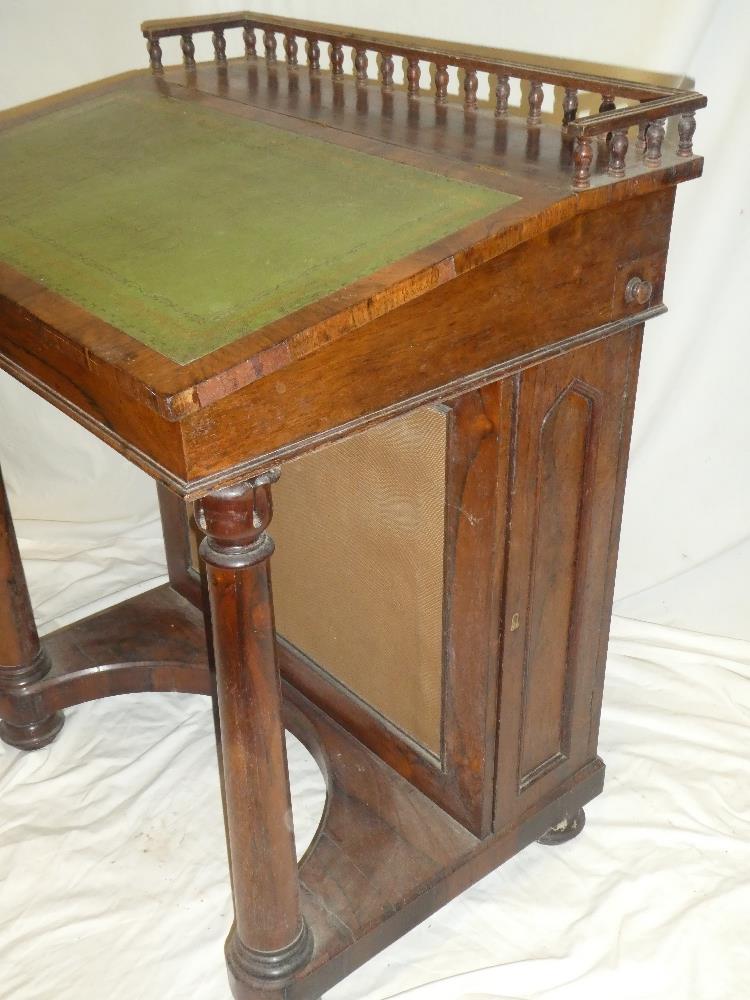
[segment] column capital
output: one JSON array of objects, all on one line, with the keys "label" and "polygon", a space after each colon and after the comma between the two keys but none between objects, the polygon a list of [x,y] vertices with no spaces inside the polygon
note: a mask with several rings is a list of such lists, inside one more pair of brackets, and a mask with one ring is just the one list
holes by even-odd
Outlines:
[{"label": "column capital", "polygon": [[216,491],[195,502],[195,513],[196,523],[206,536],[201,545],[201,554],[206,561],[217,566],[238,568],[262,561],[270,556],[273,551],[273,541],[266,531],[273,515],[271,487],[279,478],[280,470],[275,468],[248,480]]}]

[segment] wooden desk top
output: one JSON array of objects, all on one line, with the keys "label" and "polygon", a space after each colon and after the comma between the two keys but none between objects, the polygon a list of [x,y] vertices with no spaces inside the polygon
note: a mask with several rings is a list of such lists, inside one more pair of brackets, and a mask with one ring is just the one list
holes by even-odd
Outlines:
[{"label": "wooden desk top", "polygon": [[[668,189],[701,172],[702,158],[692,155],[693,112],[706,102],[700,95],[525,66],[495,65],[476,55],[477,69],[497,73],[497,96],[490,107],[476,101],[476,74],[468,55],[433,53],[437,99],[419,84],[418,62],[434,50],[382,35],[358,39],[346,29],[302,24],[253,14],[144,25],[153,70],[127,74],[0,115],[0,364],[178,491],[190,495],[369,420],[410,404],[485,365],[507,362],[555,341],[552,332],[525,346],[504,334],[488,357],[466,355],[454,372],[417,357],[410,322],[437,352],[452,330],[432,315],[445,316],[444,285],[468,297],[462,312],[487,293],[476,284],[481,272],[512,251],[585,213]],[[388,382],[391,364],[414,366],[413,379],[381,399],[348,400],[357,386],[334,387],[342,412],[328,402],[297,399],[297,376],[314,383],[313,366],[343,371],[346,358],[363,351],[361,370]],[[205,439],[251,407],[288,428],[208,456]],[[600,114],[577,120],[571,106],[575,83],[604,90]],[[564,86],[566,127],[542,108],[543,81]],[[531,78],[528,115],[507,107],[508,77]],[[191,35],[200,29],[213,31],[216,63],[194,64]],[[628,140],[604,142],[609,128],[618,137],[638,123],[648,128],[646,149],[624,158]],[[162,70],[160,39],[180,35],[186,66]],[[243,26],[247,59],[226,60],[224,30]],[[444,74],[449,61],[465,72],[464,101],[448,95]],[[679,148],[663,140],[663,115],[681,113]],[[392,84],[392,53],[404,52],[410,67],[404,87]],[[367,47],[381,52],[380,80],[366,79]],[[332,72],[319,69],[318,38],[332,41]],[[296,36],[307,37],[309,68],[298,64]],[[343,72],[343,43],[353,45],[354,74]],[[293,427],[286,416],[304,404],[308,417]],[[264,29],[265,60],[256,56],[255,31]],[[283,33],[285,62],[276,59],[275,31]]]}]

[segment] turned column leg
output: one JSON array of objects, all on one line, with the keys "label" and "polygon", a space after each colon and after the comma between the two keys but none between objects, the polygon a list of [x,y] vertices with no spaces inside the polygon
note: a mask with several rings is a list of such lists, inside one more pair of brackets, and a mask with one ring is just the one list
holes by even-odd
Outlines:
[{"label": "turned column leg", "polygon": [[50,664],[40,644],[19,552],[7,496],[0,471],[0,739],[8,744],[23,750],[33,750],[44,746],[53,740],[63,725],[63,713],[46,713],[38,695],[27,695],[28,687],[43,678],[49,670]]},{"label": "turned column leg", "polygon": [[206,564],[221,735],[228,834],[236,919],[226,945],[227,964],[236,996],[256,996],[251,984],[279,984],[311,957],[312,938],[302,917],[281,706],[280,682],[276,659],[269,563],[274,544],[265,530],[272,516],[271,487],[279,472],[270,472],[247,482],[215,492],[196,503],[196,519],[206,535],[200,550]]}]

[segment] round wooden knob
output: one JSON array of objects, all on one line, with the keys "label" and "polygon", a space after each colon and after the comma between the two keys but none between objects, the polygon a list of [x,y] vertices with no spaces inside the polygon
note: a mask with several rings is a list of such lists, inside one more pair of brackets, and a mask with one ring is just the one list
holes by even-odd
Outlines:
[{"label": "round wooden knob", "polygon": [[648,305],[651,299],[653,294],[653,286],[651,282],[638,276],[634,276],[628,281],[625,291],[625,299],[627,303],[636,303],[642,306]]}]

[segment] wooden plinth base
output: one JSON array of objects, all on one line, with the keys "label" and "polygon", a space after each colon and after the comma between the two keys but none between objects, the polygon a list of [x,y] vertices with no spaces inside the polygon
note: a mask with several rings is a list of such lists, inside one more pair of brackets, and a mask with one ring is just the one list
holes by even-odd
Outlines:
[{"label": "wooden plinth base", "polygon": [[[284,977],[254,977],[232,952],[232,934],[228,940],[230,981],[236,1000],[316,1000],[339,980],[518,851],[579,814],[583,805],[602,790],[604,768],[600,759],[588,764],[531,813],[482,841],[476,838],[294,689],[284,685],[285,725],[312,753],[327,781],[328,797],[320,828],[300,864],[303,915],[312,938],[310,957],[302,967]],[[53,667],[44,678],[24,688],[23,697],[38,697],[49,716],[72,705],[112,695],[142,691],[171,691],[212,694],[213,680],[208,665],[202,615],[166,585],[56,632],[42,641]],[[0,717],[12,715],[10,695],[0,695]]]}]

